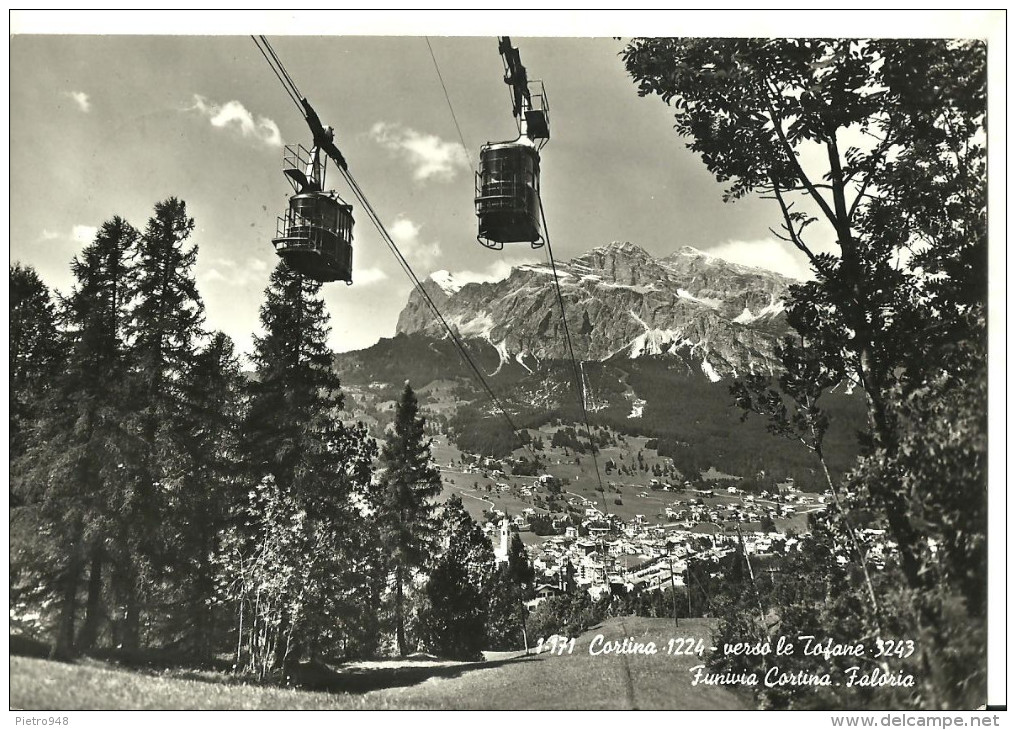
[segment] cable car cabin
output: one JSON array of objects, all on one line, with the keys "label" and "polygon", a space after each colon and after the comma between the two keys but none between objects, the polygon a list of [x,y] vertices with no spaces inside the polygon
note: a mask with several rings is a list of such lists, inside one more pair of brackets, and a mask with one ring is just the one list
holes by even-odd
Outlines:
[{"label": "cable car cabin", "polygon": [[478,241],[489,248],[501,249],[505,243],[529,242],[533,248],[543,247],[544,243],[540,225],[539,188],[540,159],[537,149],[528,140],[487,144],[481,149],[479,167],[476,177],[475,207],[479,225]]},{"label": "cable car cabin", "polygon": [[334,191],[322,192],[313,191],[292,195],[286,215],[278,218],[276,236],[272,241],[277,254],[294,270],[311,279],[322,282],[343,281],[352,284],[352,231],[353,225],[352,206],[345,203]]}]

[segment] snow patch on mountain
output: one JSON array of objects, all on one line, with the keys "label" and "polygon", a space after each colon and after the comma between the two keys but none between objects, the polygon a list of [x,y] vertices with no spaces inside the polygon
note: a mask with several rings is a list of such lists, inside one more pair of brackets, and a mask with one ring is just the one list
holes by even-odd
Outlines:
[{"label": "snow patch on mountain", "polygon": [[701,363],[701,368],[704,374],[713,382],[718,382],[721,378],[712,365],[707,359],[703,359]]},{"label": "snow patch on mountain", "polygon": [[456,279],[448,270],[438,270],[430,274],[430,279],[436,283],[446,295],[451,296],[459,292],[464,284]]},{"label": "snow patch on mountain", "polygon": [[[652,292],[659,291],[658,287],[651,285],[632,285],[604,282],[600,281],[595,286],[612,289],[626,289],[634,291],[640,294],[646,294]],[[584,280],[589,277],[583,277]]]},{"label": "snow patch on mountain", "polygon": [[491,373],[489,373],[489,377],[493,377],[499,373],[504,365],[508,363],[511,358],[507,346],[506,341],[502,341],[498,343],[491,343],[499,355],[499,362],[497,368]]},{"label": "snow patch on mountain", "polygon": [[[517,270],[526,271],[553,276],[555,272],[550,267],[534,264],[525,264],[516,267]],[[573,278],[570,273],[559,268],[557,272],[559,278]]]},{"label": "snow patch on mountain", "polygon": [[491,315],[485,312],[473,315],[462,315],[454,317],[450,320],[450,324],[457,330],[461,337],[476,337],[490,340],[490,335],[496,325]]},{"label": "snow patch on mountain", "polygon": [[740,324],[749,324],[757,318],[751,312],[748,307],[745,307],[741,313],[736,317],[731,320],[734,322]]},{"label": "snow patch on mountain", "polygon": [[722,304],[722,300],[714,298],[702,297],[697,297],[686,290],[679,287],[676,292],[680,298],[688,299],[705,305],[711,308],[716,309]]},{"label": "snow patch on mountain", "polygon": [[753,314],[746,305],[743,310],[738,316],[732,319],[733,322],[740,324],[748,324],[768,316],[775,316],[785,311],[785,307],[783,301],[771,296],[769,304]]},{"label": "snow patch on mountain", "polygon": [[670,351],[676,343],[686,344],[683,339],[682,334],[679,330],[671,329],[651,328],[633,311],[629,310],[629,315],[645,329],[644,333],[633,339],[628,346],[630,360],[646,355],[658,355]]},{"label": "snow patch on mountain", "polygon": [[521,351],[515,354],[515,360],[530,374],[534,371],[524,362],[524,358],[527,353],[525,351]]}]

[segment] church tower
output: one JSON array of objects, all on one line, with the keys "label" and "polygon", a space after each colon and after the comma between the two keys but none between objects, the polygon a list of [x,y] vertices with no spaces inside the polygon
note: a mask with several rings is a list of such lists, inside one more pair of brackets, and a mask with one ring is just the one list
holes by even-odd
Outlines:
[{"label": "church tower", "polygon": [[496,562],[507,562],[508,558],[510,531],[510,521],[506,518],[500,522],[500,544],[495,550]]}]

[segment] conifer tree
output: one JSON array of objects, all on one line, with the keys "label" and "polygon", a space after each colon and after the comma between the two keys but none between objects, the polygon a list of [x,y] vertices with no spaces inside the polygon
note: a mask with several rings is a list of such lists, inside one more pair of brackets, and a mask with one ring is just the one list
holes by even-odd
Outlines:
[{"label": "conifer tree", "polygon": [[488,591],[488,641],[491,649],[513,649],[518,647],[520,638],[524,647],[528,649],[528,640],[525,601],[531,594],[535,573],[524,546],[517,531],[513,531],[508,549],[507,561],[500,564],[492,577]]},{"label": "conifer tree", "polygon": [[461,497],[453,495],[443,505],[441,520],[442,537],[445,544],[443,556],[451,559],[464,567],[469,580],[480,591],[486,590],[494,571],[495,557],[491,543],[481,528],[468,513],[463,504]]},{"label": "conifer tree", "polygon": [[180,581],[181,602],[186,609],[181,616],[189,645],[201,651],[212,651],[210,608],[215,588],[215,576],[211,556],[218,550],[220,537],[239,505],[244,485],[240,474],[239,429],[242,412],[243,379],[232,341],[224,333],[216,332],[205,348],[197,352],[181,383],[182,410],[174,440],[181,449],[181,464],[187,466],[176,475],[168,507],[174,516],[170,541],[176,552],[176,562],[181,572]]},{"label": "conifer tree", "polygon": [[381,475],[379,516],[382,524],[382,539],[390,557],[395,586],[394,613],[397,644],[400,655],[406,655],[407,649],[404,608],[404,590],[414,571],[425,566],[433,558],[438,530],[435,500],[441,489],[440,474],[431,457],[430,440],[425,435],[425,421],[419,414],[419,406],[414,392],[408,381],[396,405],[395,420],[380,454]]},{"label": "conifer tree", "polygon": [[[262,335],[255,337],[254,376],[248,388],[248,403],[241,434],[242,452],[251,485],[270,484],[277,503],[291,510],[290,522],[300,533],[292,538],[312,547],[301,559],[299,583],[287,584],[279,600],[276,652],[278,662],[303,650],[312,652],[335,639],[343,608],[352,600],[349,588],[360,551],[369,549],[351,501],[354,494],[367,491],[375,449],[362,424],[347,426],[339,419],[343,398],[327,344],[327,315],[320,294],[321,284],[304,278],[280,262],[272,274],[261,311]],[[241,554],[256,552],[256,534],[243,535],[243,523],[239,523],[232,540]],[[258,515],[250,515],[253,525]]]},{"label": "conifer tree", "polygon": [[99,620],[103,562],[114,535],[113,525],[118,508],[132,491],[125,467],[137,447],[124,429],[129,402],[124,387],[127,370],[125,346],[130,262],[139,233],[119,216],[102,225],[95,238],[71,264],[76,283],[71,295],[64,300],[61,313],[67,346],[67,364],[47,394],[25,453],[16,468],[15,486],[25,505],[23,518],[38,525],[44,581],[55,595],[59,615],[53,654],[63,659],[74,654],[78,591],[87,563],[89,583],[85,623],[79,643],[88,646]]},{"label": "conifer tree", "polygon": [[344,405],[339,379],[332,367],[332,354],[327,345],[327,315],[320,294],[321,285],[296,273],[280,262],[272,274],[260,314],[264,334],[255,338],[255,378],[250,387],[251,402],[244,430],[245,446],[249,463],[258,479],[270,473],[282,488],[310,498],[323,489],[322,480],[329,481],[339,468],[341,455],[326,448],[328,441],[343,431],[336,412]]},{"label": "conifer tree", "polygon": [[137,648],[144,590],[150,590],[172,569],[179,550],[172,537],[178,528],[179,513],[168,508],[181,481],[193,468],[176,439],[184,413],[183,381],[195,357],[197,339],[202,335],[203,307],[192,272],[198,247],[189,241],[194,225],[182,200],[170,198],[157,204],[138,243],[131,289],[132,305],[128,329],[131,369],[129,384],[132,404],[131,430],[144,447],[134,465],[134,488],[121,509],[120,550],[134,559],[116,562],[113,573],[118,599],[122,602],[125,619],[121,642],[126,649]]},{"label": "conifer tree", "polygon": [[10,479],[9,484],[10,530],[9,535],[10,599],[12,623],[23,614],[31,615],[42,600],[49,581],[41,579],[39,568],[45,563],[39,559],[38,548],[40,544],[37,516],[26,513],[21,491],[17,487],[17,470],[32,440],[33,422],[43,411],[44,400],[64,364],[64,353],[56,322],[56,311],[47,289],[32,267],[10,266],[9,435]]},{"label": "conifer tree", "polygon": [[10,460],[12,465],[25,450],[23,434],[37,413],[40,399],[52,384],[63,364],[62,345],[57,328],[57,313],[48,289],[33,268],[16,264],[10,267],[9,374],[10,399],[9,418],[9,436]]}]

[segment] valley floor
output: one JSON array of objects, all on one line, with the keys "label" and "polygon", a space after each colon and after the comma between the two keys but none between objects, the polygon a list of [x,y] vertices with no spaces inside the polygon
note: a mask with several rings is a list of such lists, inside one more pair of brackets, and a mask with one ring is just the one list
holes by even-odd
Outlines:
[{"label": "valley floor", "polygon": [[[705,661],[705,657],[667,655],[668,639],[692,636],[702,638],[708,647],[711,622],[705,619],[684,619],[676,630],[669,619],[613,618],[576,639],[572,653],[522,656],[518,653],[499,653],[482,662],[462,663],[425,658],[393,661],[359,662],[323,669],[303,679],[304,686],[318,688],[297,690],[232,684],[228,676],[211,672],[170,670],[163,674],[141,673],[88,659],[72,665],[12,655],[10,662],[10,708],[34,710],[121,709],[270,709],[274,710],[407,709],[690,709],[751,709],[750,698],[719,687],[693,687],[690,668]],[[590,655],[590,645],[599,634],[605,641],[620,641],[629,636],[640,642],[654,641],[661,652],[655,655]]]}]

